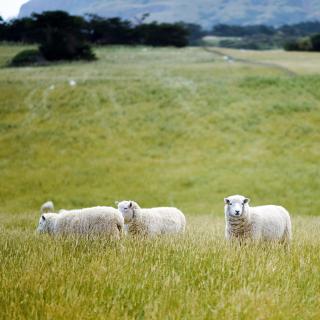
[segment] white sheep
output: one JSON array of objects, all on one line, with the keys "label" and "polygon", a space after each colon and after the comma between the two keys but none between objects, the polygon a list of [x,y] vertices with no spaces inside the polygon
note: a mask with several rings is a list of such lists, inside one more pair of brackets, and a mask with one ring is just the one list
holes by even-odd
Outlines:
[{"label": "white sheep", "polygon": [[141,209],[137,203],[133,201],[123,201],[118,204],[118,209],[122,214],[124,218],[125,223],[128,227],[128,233],[131,234],[150,235],[171,234],[175,234],[179,233],[184,232],[186,224],[186,220],[184,215],[181,211],[176,208],[172,207],[159,207],[155,208]]},{"label": "white sheep", "polygon": [[52,201],[48,201],[46,202],[42,205],[40,209],[40,213],[47,213],[54,212],[54,205]]},{"label": "white sheep", "polygon": [[291,238],[291,222],[289,214],[287,210],[281,206],[271,205],[252,207],[249,206],[249,199],[240,195],[236,195],[225,198],[225,216],[226,224],[225,235],[226,239],[238,238],[240,240],[248,238],[255,240],[269,240],[274,241],[289,242]]},{"label": "white sheep", "polygon": [[41,215],[37,230],[39,233],[60,234],[104,234],[113,236],[119,238],[123,231],[124,225],[124,220],[122,214],[117,209],[110,207],[93,207],[91,208],[87,208],[75,210],[64,210],[58,213],[46,213]]}]

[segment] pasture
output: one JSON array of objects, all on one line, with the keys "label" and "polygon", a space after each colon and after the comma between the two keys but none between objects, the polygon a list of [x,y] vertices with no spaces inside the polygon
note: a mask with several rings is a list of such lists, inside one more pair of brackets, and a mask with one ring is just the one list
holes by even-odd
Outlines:
[{"label": "pasture", "polygon": [[[315,53],[255,52],[218,49],[224,53],[237,57],[273,63],[290,70],[295,75],[290,75],[281,69],[230,61],[200,48],[166,49],[112,47],[95,49],[99,60],[91,63],[57,64],[45,67],[5,68],[7,61],[23,47],[2,45],[0,49],[0,273],[0,318],[7,319],[120,319],[318,319],[320,315],[320,235],[319,161],[320,117],[320,55]],[[35,234],[40,204],[49,199],[53,200],[58,208],[76,208],[97,205],[113,205],[115,200],[134,199],[144,206],[173,205],[186,213],[189,225],[186,234],[180,237],[139,240],[128,238],[118,243],[102,239],[55,239]],[[272,203],[284,205],[292,215],[294,240],[289,251],[280,246],[250,245],[241,247],[224,243],[223,197],[237,192],[251,198],[252,205]]]}]

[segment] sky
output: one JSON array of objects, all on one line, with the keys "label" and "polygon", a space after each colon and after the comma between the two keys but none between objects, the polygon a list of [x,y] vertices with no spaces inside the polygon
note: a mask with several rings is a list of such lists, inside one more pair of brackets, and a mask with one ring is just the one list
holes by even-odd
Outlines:
[{"label": "sky", "polygon": [[0,0],[0,16],[1,16],[5,19],[7,19],[12,18],[17,16],[19,12],[19,10],[22,4],[28,2],[28,0]]}]

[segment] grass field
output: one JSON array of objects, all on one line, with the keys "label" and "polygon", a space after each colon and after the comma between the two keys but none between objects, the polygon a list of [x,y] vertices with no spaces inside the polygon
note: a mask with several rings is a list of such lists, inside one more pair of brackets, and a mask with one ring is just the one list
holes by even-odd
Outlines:
[{"label": "grass field", "polygon": [[223,220],[210,215],[189,217],[189,228],[187,234],[181,237],[151,239],[145,240],[128,238],[118,243],[111,243],[104,239],[93,240],[83,239],[52,239],[46,236],[40,237],[34,234],[34,224],[37,214],[23,214],[14,216],[1,216],[0,263],[0,318],[5,319],[191,319],[320,319],[320,285],[320,238],[319,234],[320,218],[301,217],[293,219],[295,238],[289,252],[281,246],[250,245],[243,247],[228,245],[223,241]]},{"label": "grass field", "polygon": [[[0,225],[0,319],[70,319],[132,319],[318,319],[320,315],[320,237],[319,198],[320,174],[319,170],[320,106],[320,54],[307,53],[222,51],[230,55],[278,64],[294,72],[296,76],[290,76],[280,69],[227,61],[200,48],[172,49],[128,48],[118,47],[96,50],[99,60],[92,63],[57,64],[48,67],[6,68],[6,62],[23,47],[2,45],[0,49]],[[118,244],[103,239],[54,239],[34,235],[40,204],[51,198],[59,209],[113,204],[115,200],[134,199],[144,206],[175,205],[187,214],[189,225],[187,233],[182,237],[145,240],[125,239]],[[277,246],[250,245],[242,248],[223,242],[223,197],[238,192],[250,197],[253,205],[271,203],[283,205],[292,213],[294,228],[294,241],[289,251]],[[76,86],[69,86],[69,80],[76,80]]]}]

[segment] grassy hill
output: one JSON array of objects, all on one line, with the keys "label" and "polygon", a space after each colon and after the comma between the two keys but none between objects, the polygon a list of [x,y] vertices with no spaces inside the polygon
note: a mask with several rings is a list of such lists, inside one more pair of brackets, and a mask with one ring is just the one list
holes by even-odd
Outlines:
[{"label": "grassy hill", "polygon": [[140,16],[145,13],[150,13],[149,21],[161,21],[170,22],[183,21],[197,23],[209,28],[214,24],[220,23],[235,24],[259,24],[278,25],[294,23],[310,20],[312,21],[320,18],[319,12],[320,8],[319,0],[294,0],[296,1],[284,0],[279,1],[245,0],[230,1],[224,0],[202,0],[194,2],[188,2],[181,0],[170,1],[166,0],[129,0],[124,1],[114,0],[76,0],[78,1],[66,0],[47,1],[39,0],[31,0],[23,5],[20,11],[20,16],[24,16],[29,15],[33,12],[40,12],[44,10],[65,10],[75,14],[81,14],[92,13],[110,17],[117,16],[128,19],[133,19]]},{"label": "grassy hill", "polygon": [[[5,68],[7,61],[23,47],[0,46],[0,177],[0,319],[7,319],[235,319],[319,319],[320,259],[319,217],[315,217],[320,210],[319,187],[320,75],[320,58],[319,54],[222,50],[220,53],[240,59],[271,62],[275,65],[264,66],[235,61],[197,48],[175,49],[128,48],[119,47],[96,49],[99,60],[91,63],[55,64],[49,67]],[[117,243],[104,238],[56,238],[36,235],[34,231],[39,217],[39,207],[46,199],[52,199],[58,208],[70,208],[97,205],[112,205],[115,200],[134,199],[144,206],[175,205],[187,213],[188,227],[185,236],[150,239],[125,238]],[[293,240],[290,251],[278,244],[249,244],[243,247],[224,242],[223,197],[235,193],[245,194],[252,199],[252,204],[279,203],[288,208],[293,218]],[[277,65],[290,69],[290,74]]]},{"label": "grassy hill", "polygon": [[[59,207],[79,207],[97,204],[109,204],[124,198],[136,199],[146,206],[166,204],[179,206],[189,213],[213,213],[221,215],[223,196],[236,193],[248,195],[254,203],[282,203],[294,214],[316,215],[319,211],[320,201],[314,194],[319,188],[319,76],[311,74],[289,77],[280,70],[225,61],[221,58],[198,48],[176,49],[123,48],[97,49],[99,61],[91,63],[58,64],[50,67],[26,68],[3,68],[0,74],[1,115],[0,126],[1,133],[0,170],[2,176],[0,209],[10,213],[37,209],[44,200],[53,199]],[[278,56],[288,64],[302,54],[270,52],[262,54],[274,59]],[[1,65],[16,51],[17,47],[1,47]],[[69,80],[75,80],[78,84],[73,87],[69,85]],[[319,60],[320,56],[309,54]],[[294,68],[300,71],[298,63]]]}]

